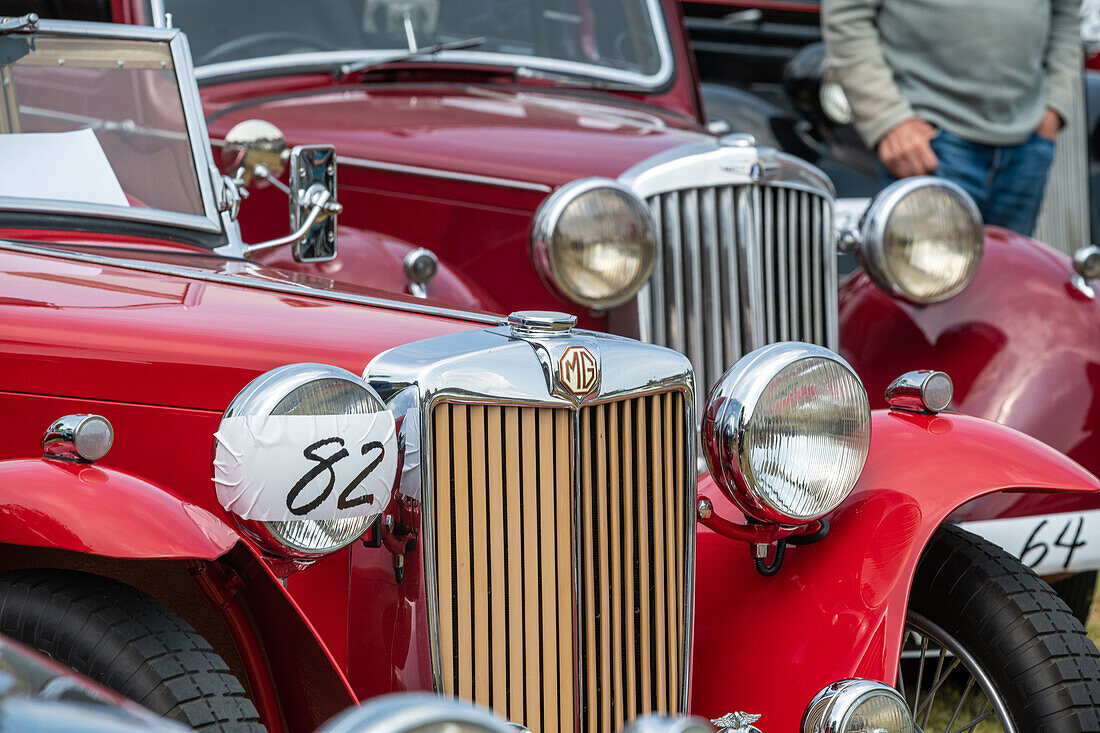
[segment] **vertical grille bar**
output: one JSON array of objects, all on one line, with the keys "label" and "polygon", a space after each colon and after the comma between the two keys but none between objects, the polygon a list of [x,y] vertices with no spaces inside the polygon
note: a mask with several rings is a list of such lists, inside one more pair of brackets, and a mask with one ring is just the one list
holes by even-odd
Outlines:
[{"label": "vertical grille bar", "polygon": [[774,260],[774,242],[776,237],[775,210],[775,191],[762,191],[764,205],[763,214],[764,225],[761,246],[763,253],[764,266],[762,287],[764,299],[763,310],[765,319],[767,344],[773,342],[779,338],[778,317],[772,292],[776,276],[776,266]]},{"label": "vertical grille bar", "polygon": [[720,375],[724,370],[723,335],[727,330],[722,310],[723,295],[727,288],[722,287],[722,251],[717,206],[718,192],[711,187],[699,191],[699,204],[702,275],[704,282],[702,295],[705,302],[706,319],[701,325],[701,336],[706,349],[706,365],[704,372],[709,382],[711,375]]},{"label": "vertical grille bar", "polygon": [[[524,474],[532,464],[523,448],[525,440],[534,441],[533,416],[526,411],[522,423],[518,408],[509,407],[505,409],[506,470],[506,498],[503,518],[507,532],[507,578],[506,617],[508,649],[514,650],[515,656],[508,655],[508,701],[507,718],[516,720],[525,718],[524,693],[524,643],[525,599],[523,593],[517,592],[524,585],[523,520],[522,485]],[[524,454],[523,466],[520,458]]]},{"label": "vertical grille bar", "polygon": [[[549,447],[552,459],[538,461],[533,451],[526,449],[523,477],[523,513],[520,517],[523,537],[524,587],[536,586],[542,588],[542,596],[524,593],[523,615],[525,634],[524,654],[525,723],[528,727],[545,725],[540,694],[541,682],[541,671],[544,667],[540,642],[540,631],[545,627],[553,627],[551,614],[544,614],[543,597],[554,594],[555,586],[550,583],[543,584],[541,569],[540,534],[540,518],[529,513],[530,507],[539,507],[542,487],[554,487],[554,446],[552,424],[553,415],[548,411],[537,413],[531,410],[524,410],[524,424],[532,429],[535,445],[545,451]],[[555,647],[551,643],[547,650],[552,653]],[[547,680],[548,685],[553,685],[553,680]]]},{"label": "vertical grille bar", "polygon": [[[741,305],[740,270],[738,263],[735,199],[734,189],[729,186],[721,187],[718,203],[719,229],[722,268],[720,268],[719,287],[725,284],[721,292],[719,322],[723,328],[723,342],[722,359],[719,365],[719,376],[727,366],[735,361],[742,348],[742,328],[739,313]],[[708,379],[700,387],[705,390],[712,380]],[[717,380],[718,375],[714,375],[713,381]]]},{"label": "vertical grille bar", "polygon": [[[468,411],[465,405],[455,405],[453,409],[454,417],[454,457],[453,468],[454,480],[453,505],[454,539],[459,548],[455,555],[456,616],[468,618],[472,616],[471,588],[472,584],[471,566],[475,557],[471,541],[469,501],[470,497],[470,480],[469,441],[470,427]],[[454,631],[458,638],[456,658],[473,662],[472,624],[455,624]],[[461,665],[455,663],[456,687],[461,698],[473,699],[473,675],[464,671],[472,671],[473,664]]]},{"label": "vertical grille bar", "polygon": [[684,305],[682,253],[684,246],[681,236],[679,209],[679,192],[672,192],[661,197],[663,201],[664,242],[668,244],[664,248],[669,266],[666,272],[667,283],[665,299],[666,303],[666,317],[667,339],[680,345],[678,349],[684,352],[689,348],[687,343],[686,312]]}]

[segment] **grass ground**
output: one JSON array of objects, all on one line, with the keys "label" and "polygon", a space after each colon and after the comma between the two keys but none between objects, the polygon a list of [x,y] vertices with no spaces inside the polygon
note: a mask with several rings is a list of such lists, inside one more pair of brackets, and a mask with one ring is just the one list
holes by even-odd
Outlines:
[{"label": "grass ground", "polygon": [[1094,592],[1093,602],[1086,627],[1089,636],[1100,648],[1100,592]]}]

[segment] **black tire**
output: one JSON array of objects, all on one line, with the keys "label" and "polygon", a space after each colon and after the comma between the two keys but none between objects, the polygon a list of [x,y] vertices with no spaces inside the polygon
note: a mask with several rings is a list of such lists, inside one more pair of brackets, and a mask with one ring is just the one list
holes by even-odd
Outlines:
[{"label": "black tire", "polygon": [[1059,581],[1050,584],[1053,589],[1066,603],[1073,614],[1083,625],[1087,625],[1088,618],[1097,584],[1097,571],[1078,573]]},{"label": "black tire", "polygon": [[229,731],[235,733],[259,733],[265,730],[250,699],[223,659],[213,651],[211,645],[174,611],[130,586],[88,574],[55,570],[27,570],[0,574],[0,631],[157,713],[201,731]]},{"label": "black tire", "polygon": [[[945,525],[935,534],[917,566],[907,620],[907,637],[920,639],[927,646],[938,644],[950,653],[929,656],[923,679],[940,659],[958,665],[953,673],[955,685],[969,672],[979,696],[988,685],[1007,711],[1011,726],[1020,733],[1077,733],[1100,730],[1100,654],[1068,607],[1034,573],[998,547],[955,526]],[[903,659],[903,670],[908,670],[910,688],[915,684],[912,660]]]}]

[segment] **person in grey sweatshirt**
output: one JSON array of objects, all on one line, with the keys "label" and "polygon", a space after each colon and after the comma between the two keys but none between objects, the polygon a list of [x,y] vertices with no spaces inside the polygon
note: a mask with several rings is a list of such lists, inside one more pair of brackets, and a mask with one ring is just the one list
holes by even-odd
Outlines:
[{"label": "person in grey sweatshirt", "polygon": [[938,175],[955,181],[976,199],[985,221],[1029,235],[1034,228],[1058,133],[1064,124],[1083,64],[1078,22],[1080,0],[822,0],[822,23],[828,59],[849,99],[858,130],[882,162],[884,181],[919,175]]}]

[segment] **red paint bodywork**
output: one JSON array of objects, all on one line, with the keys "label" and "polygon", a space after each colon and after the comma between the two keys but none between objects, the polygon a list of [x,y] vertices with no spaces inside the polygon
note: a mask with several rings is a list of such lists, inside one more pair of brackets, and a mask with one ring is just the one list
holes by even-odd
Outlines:
[{"label": "red paint bodywork", "polygon": [[[840,351],[862,377],[875,407],[884,405],[884,389],[899,373],[916,368],[940,369],[950,375],[956,388],[952,408],[962,413],[984,417],[1020,430],[1063,452],[1094,472],[1100,471],[1100,407],[1096,386],[1100,381],[1100,305],[1073,285],[1074,271],[1069,258],[1037,242],[1002,229],[988,227],[982,264],[973,283],[953,300],[920,308],[890,297],[874,285],[861,270],[842,284],[840,295]],[[960,520],[1059,512],[1100,507],[1099,497],[1000,497],[974,503],[957,515]]]},{"label": "red paint bodywork", "polygon": [[[829,517],[831,528],[824,540],[812,545],[790,548],[779,574],[768,579],[758,575],[750,562],[747,546],[699,528],[692,711],[710,717],[745,709],[766,713],[760,722],[763,730],[795,731],[811,697],[841,674],[894,682],[909,590],[916,564],[930,536],[960,502],[1003,489],[1064,490],[1093,494],[1100,485],[1095,477],[1060,454],[1030,438],[985,421],[959,415],[926,416],[873,411],[871,450],[865,469],[851,496]],[[716,513],[733,519],[740,515],[707,477],[699,491],[713,500]],[[766,660],[778,661],[778,669],[765,669]]]}]

